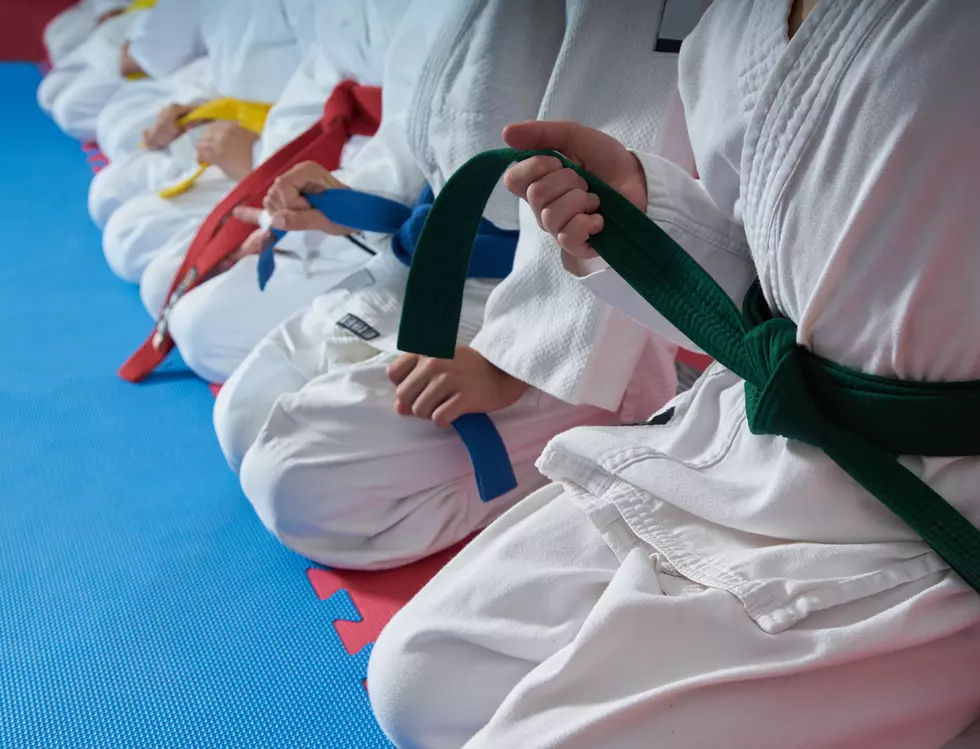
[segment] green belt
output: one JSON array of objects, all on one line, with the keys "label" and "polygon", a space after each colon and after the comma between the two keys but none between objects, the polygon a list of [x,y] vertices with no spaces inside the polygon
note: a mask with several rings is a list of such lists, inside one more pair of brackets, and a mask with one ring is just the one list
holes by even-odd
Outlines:
[{"label": "green belt", "polygon": [[700,348],[745,381],[746,420],[753,434],[778,435],[820,448],[850,476],[910,526],[972,587],[980,592],[980,531],[939,495],[895,459],[897,455],[944,456],[980,455],[980,381],[940,383],[906,381],[865,374],[821,358],[796,345],[796,323],[771,314],[758,283],[749,290],[741,314],[729,297],[700,265],[658,226],[618,192],[556,152],[503,149],[481,153],[462,166],[447,183],[434,204],[417,245],[406,290],[398,342],[399,349],[440,358],[453,357],[469,254],[484,207],[499,179],[510,164],[537,155],[556,156],[582,176],[600,200],[605,229],[590,239],[594,250],[659,313]]}]

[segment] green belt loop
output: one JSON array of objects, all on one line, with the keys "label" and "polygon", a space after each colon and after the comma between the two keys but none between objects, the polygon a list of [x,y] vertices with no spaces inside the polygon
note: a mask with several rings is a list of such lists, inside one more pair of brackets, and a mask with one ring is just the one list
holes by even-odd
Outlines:
[{"label": "green belt loop", "polygon": [[600,200],[605,229],[590,239],[593,250],[670,323],[713,358],[744,380],[748,426],[754,434],[778,435],[819,448],[855,480],[918,533],[969,585],[980,592],[980,530],[897,460],[896,455],[947,456],[980,455],[980,381],[944,383],[913,382],[871,375],[827,361],[796,345],[796,326],[790,319],[772,316],[758,283],[750,289],[741,312],[711,276],[654,222],[611,187],[554,151],[501,149],[479,154],[462,166],[447,182],[433,206],[419,240],[410,270],[399,333],[398,349],[440,358],[453,357],[470,251],[487,201],[509,164],[538,155],[554,156],[581,175]]}]

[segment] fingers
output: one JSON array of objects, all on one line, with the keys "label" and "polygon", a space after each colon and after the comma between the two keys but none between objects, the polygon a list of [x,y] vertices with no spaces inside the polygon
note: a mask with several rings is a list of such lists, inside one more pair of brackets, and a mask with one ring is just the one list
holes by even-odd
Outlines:
[{"label": "fingers", "polygon": [[335,224],[317,210],[310,208],[303,210],[290,210],[278,211],[271,214],[271,227],[281,231],[315,231],[336,236],[343,236],[353,233],[354,230]]},{"label": "fingers", "polygon": [[564,168],[560,160],[550,156],[536,156],[513,165],[507,170],[504,176],[504,182],[507,189],[521,199],[527,199],[528,191],[531,185]]},{"label": "fingers", "polygon": [[417,418],[431,419],[435,410],[440,407],[450,399],[457,394],[454,383],[451,379],[444,375],[439,375],[430,381],[422,392],[416,399],[412,407],[412,412]]},{"label": "fingers", "polygon": [[236,206],[232,212],[234,217],[238,220],[251,225],[259,226],[262,209],[256,207],[242,206]]},{"label": "fingers", "polygon": [[465,403],[465,399],[462,393],[454,393],[433,411],[431,418],[436,425],[441,428],[446,428],[451,426],[454,421],[466,413]]},{"label": "fingers", "polygon": [[435,374],[429,365],[430,360],[426,359],[418,362],[396,387],[396,400],[413,411],[416,401],[432,380]]},{"label": "fingers", "polygon": [[266,208],[271,212],[286,210],[297,210],[306,209],[310,207],[306,200],[302,198],[302,193],[319,193],[332,186],[334,182],[326,169],[315,162],[305,162],[295,166],[276,178],[265,199]]},{"label": "fingers", "polygon": [[601,230],[603,223],[601,216],[595,215],[600,203],[596,195],[589,192],[587,182],[572,169],[562,168],[558,160],[550,157],[535,157],[511,168],[508,172],[507,187],[527,200],[541,228],[556,237],[565,249],[577,256],[590,257],[594,255],[588,245],[589,237]]},{"label": "fingers", "polygon": [[265,208],[271,213],[288,210],[302,210],[309,209],[310,205],[302,196],[301,186],[306,182],[302,175],[290,171],[276,178],[265,197],[263,203]]},{"label": "fingers", "polygon": [[583,259],[595,258],[597,254],[591,247],[589,238],[603,230],[604,220],[600,214],[579,214],[570,220],[556,236],[557,241],[561,247],[574,256]]},{"label": "fingers", "polygon": [[216,161],[217,150],[212,143],[203,138],[195,144],[195,152],[196,158],[199,163],[210,163]]},{"label": "fingers", "polygon": [[162,150],[183,134],[184,130],[177,122],[176,105],[171,105],[162,111],[153,125],[144,132],[144,145],[150,150]]},{"label": "fingers", "polygon": [[282,182],[277,179],[267,193],[263,201],[264,208],[272,214],[283,211],[297,211],[310,209],[310,204],[302,195],[297,186]]},{"label": "fingers", "polygon": [[578,123],[567,121],[528,121],[523,123],[508,125],[503,132],[503,139],[511,147],[524,150],[533,149],[552,149],[563,153],[571,158],[576,140],[586,128]]},{"label": "fingers", "polygon": [[390,381],[397,386],[412,372],[421,359],[420,355],[412,354],[403,354],[388,366],[386,373]]},{"label": "fingers", "polygon": [[544,230],[557,237],[574,218],[594,213],[599,207],[599,200],[598,196],[580,189],[575,189],[562,195],[546,205],[540,212],[534,211],[539,217],[539,223]]},{"label": "fingers", "polygon": [[394,362],[389,369],[389,377],[394,383],[397,379],[395,411],[401,415],[413,415],[420,418],[430,418],[435,410],[457,392],[456,379],[445,371],[445,363],[438,360],[410,355],[405,355]]},{"label": "fingers", "polygon": [[238,260],[247,255],[261,254],[264,250],[270,240],[275,240],[265,230],[257,229],[251,233],[236,251]]}]

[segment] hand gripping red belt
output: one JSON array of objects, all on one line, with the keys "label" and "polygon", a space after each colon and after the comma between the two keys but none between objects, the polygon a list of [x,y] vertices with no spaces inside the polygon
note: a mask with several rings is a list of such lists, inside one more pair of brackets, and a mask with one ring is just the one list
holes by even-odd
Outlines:
[{"label": "hand gripping red belt", "polygon": [[360,85],[352,81],[344,81],[338,84],[325,104],[322,119],[307,131],[281,149],[244,179],[209,215],[193,240],[175,277],[162,312],[150,337],[126,362],[119,371],[120,378],[137,383],[163,361],[174,345],[168,331],[168,314],[181,297],[205,279],[226,257],[239,248],[255,228],[234,218],[231,211],[238,206],[261,207],[263,199],[277,177],[298,163],[315,161],[329,170],[338,169],[343,146],[354,135],[372,136],[381,122],[382,99],[380,88]]}]

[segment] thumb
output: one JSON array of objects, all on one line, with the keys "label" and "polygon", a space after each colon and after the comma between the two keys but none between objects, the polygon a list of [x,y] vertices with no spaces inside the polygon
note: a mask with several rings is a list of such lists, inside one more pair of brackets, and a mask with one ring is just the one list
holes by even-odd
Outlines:
[{"label": "thumb", "polygon": [[322,213],[315,209],[297,210],[287,210],[276,211],[272,216],[271,227],[283,231],[315,231],[335,235],[349,234],[351,231],[338,226],[325,217]]},{"label": "thumb", "polygon": [[522,150],[543,149],[550,149],[558,151],[570,158],[575,158],[576,144],[581,138],[584,131],[589,130],[578,123],[567,121],[528,121],[523,123],[508,125],[503,132],[503,139],[511,147]]}]

